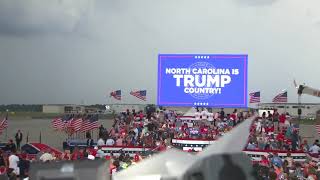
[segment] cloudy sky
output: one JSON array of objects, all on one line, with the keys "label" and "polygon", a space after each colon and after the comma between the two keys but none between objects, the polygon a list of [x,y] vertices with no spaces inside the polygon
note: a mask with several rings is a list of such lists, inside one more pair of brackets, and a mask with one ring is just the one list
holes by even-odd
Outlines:
[{"label": "cloudy sky", "polygon": [[[292,83],[294,78],[300,83],[304,82],[316,88],[320,88],[319,82],[320,56],[320,0],[154,0],[39,0],[0,0],[0,104],[23,103],[27,104],[42,103],[82,103],[90,104],[112,102],[106,97],[111,90],[124,89],[124,103],[135,103],[139,102],[128,94],[131,89],[148,89],[148,103],[156,103],[157,53],[190,53],[249,54],[249,91],[261,90],[263,102],[270,102],[273,96],[285,88],[289,91],[289,102],[296,102],[297,97]],[[319,99],[305,96],[303,102],[319,102]]]}]

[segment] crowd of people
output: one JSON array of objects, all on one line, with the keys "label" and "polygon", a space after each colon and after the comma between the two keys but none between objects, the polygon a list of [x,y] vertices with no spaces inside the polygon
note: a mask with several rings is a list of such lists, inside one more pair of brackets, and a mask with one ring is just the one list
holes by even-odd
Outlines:
[{"label": "crowd of people", "polygon": [[[289,115],[284,113],[280,114],[276,109],[273,113],[269,111],[265,112],[255,121],[250,130],[250,134],[246,150],[255,150],[269,152],[269,156],[262,156],[260,162],[254,162],[253,166],[257,175],[260,179],[288,180],[294,179],[303,180],[301,179],[315,180],[320,179],[320,168],[319,157],[320,147],[319,140],[316,140],[310,147],[307,140],[302,140],[299,134],[299,126],[293,123]],[[295,161],[291,154],[295,152],[304,152],[306,155],[306,162]],[[278,156],[278,152],[287,152],[287,156],[283,159]]]},{"label": "crowd of people", "polygon": [[174,111],[158,111],[154,113],[147,114],[145,117],[141,110],[138,114],[132,113],[128,110],[124,113],[121,113],[115,120],[112,128],[108,130],[101,126],[99,129],[99,136],[98,145],[119,146],[143,146],[152,147],[163,146],[162,149],[171,144],[171,138],[215,139],[232,129],[236,124],[242,121],[245,117],[243,112],[238,113],[236,109],[233,114],[229,114],[225,115],[223,109],[214,115],[203,108],[201,112],[198,108],[195,117],[191,120],[181,120]]},{"label": "crowd of people", "polygon": [[[87,147],[83,148],[65,149],[63,153],[55,153],[48,150],[39,153],[33,157],[29,157],[23,152],[16,153],[20,150],[20,144],[14,143],[12,139],[7,144],[5,151],[0,151],[0,172],[6,172],[9,177],[14,180],[18,177],[21,179],[27,178],[31,162],[38,162],[49,163],[47,162],[103,159],[111,161],[109,171],[112,173],[119,171],[137,163],[144,158],[141,154],[137,153],[133,155],[122,153],[116,156],[112,154],[107,155],[102,149],[103,146],[138,147],[152,147],[154,151],[163,151],[172,146],[171,139],[175,138],[188,139],[207,139],[214,140],[222,136],[244,120],[251,114],[247,112],[239,112],[235,109],[232,114],[226,114],[222,108],[221,111],[213,113],[209,112],[205,109],[196,109],[193,118],[184,120],[174,111],[165,110],[152,113],[135,112],[134,110],[121,113],[116,116],[112,127],[108,128],[100,126],[96,145],[95,146],[89,132],[87,135]],[[261,117],[257,119],[250,129],[250,135],[246,149],[251,150],[285,150],[288,154],[284,161],[275,153],[269,156],[263,156],[260,162],[254,164],[254,168],[259,178],[264,179],[303,179],[301,178],[317,179],[318,173],[318,163],[312,157],[317,157],[320,150],[319,142],[315,141],[310,148],[307,141],[301,141],[298,134],[299,128],[291,122],[288,115],[284,114],[280,114],[275,110],[274,112],[263,113]],[[304,163],[295,162],[289,153],[298,150],[310,153],[308,161]],[[23,139],[20,131],[15,140]]]},{"label": "crowd of people", "polygon": [[295,162],[289,151],[286,157],[284,160],[279,157],[277,153],[274,153],[267,156],[262,156],[261,161],[253,164],[254,171],[258,179],[265,180],[318,180],[320,177],[320,166],[319,162],[311,157],[308,157],[305,162]]},{"label": "crowd of people", "polygon": [[[151,147],[158,152],[166,149],[172,147],[171,143],[171,139],[198,139],[213,140],[218,138],[228,132],[237,124],[244,120],[250,114],[234,110],[233,114],[226,114],[222,108],[221,111],[214,114],[203,108],[195,110],[194,117],[188,120],[184,120],[180,119],[178,114],[174,111],[165,110],[152,113],[143,114],[143,112],[135,113],[135,111],[130,112],[129,110],[118,115],[115,119],[111,129],[107,129],[102,126],[99,129],[99,138],[97,142],[98,147],[105,146],[138,147]],[[128,162],[128,158],[123,158],[127,156],[122,155],[122,156],[111,158],[112,162],[112,171],[118,171],[132,164],[132,160]],[[92,141],[88,139],[88,147]]]},{"label": "crowd of people", "polygon": [[293,151],[302,150],[308,152],[309,149],[305,149],[306,147],[299,145],[302,145],[301,141],[299,137],[299,127],[290,121],[290,116],[287,114],[279,114],[277,110],[274,110],[273,114],[269,111],[262,114],[261,118],[255,122],[251,129],[251,134],[249,138],[249,142],[247,148],[247,149],[252,150],[276,150]]}]

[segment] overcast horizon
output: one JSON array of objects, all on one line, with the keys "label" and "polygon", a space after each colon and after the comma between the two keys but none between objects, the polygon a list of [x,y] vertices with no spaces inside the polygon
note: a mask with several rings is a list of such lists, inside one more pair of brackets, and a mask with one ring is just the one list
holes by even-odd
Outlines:
[{"label": "overcast horizon", "polygon": [[[0,104],[103,104],[119,101],[109,98],[110,91],[122,89],[123,101],[118,103],[132,103],[137,104],[156,103],[157,83],[157,62],[158,54],[180,53],[189,54],[248,54],[249,71],[248,76],[248,93],[261,90],[262,102],[271,102],[273,97],[285,89],[288,90],[288,101],[293,103],[297,102],[296,90],[293,85],[294,78],[300,84],[304,83],[311,87],[320,89],[319,80],[316,72],[320,67],[320,53],[318,53],[320,45],[320,0],[303,1],[299,0],[166,0],[159,1],[143,0],[128,1],[106,0],[53,0],[49,1],[37,0],[22,1],[16,0],[1,0],[0,8]],[[143,102],[128,94],[132,90],[147,90],[147,101]],[[303,95],[302,102],[319,102],[319,98]]]}]

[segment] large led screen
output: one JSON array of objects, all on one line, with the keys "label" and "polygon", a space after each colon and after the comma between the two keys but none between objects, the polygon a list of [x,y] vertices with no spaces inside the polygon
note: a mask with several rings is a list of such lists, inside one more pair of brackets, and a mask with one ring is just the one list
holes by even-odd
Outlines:
[{"label": "large led screen", "polygon": [[247,55],[226,55],[204,54],[160,54],[158,57],[158,85],[157,104],[161,106],[195,106],[218,107],[247,107]]}]

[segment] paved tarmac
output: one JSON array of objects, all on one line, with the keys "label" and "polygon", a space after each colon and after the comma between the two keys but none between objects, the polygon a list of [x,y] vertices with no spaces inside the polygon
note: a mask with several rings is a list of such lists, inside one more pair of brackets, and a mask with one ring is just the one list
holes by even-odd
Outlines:
[{"label": "paved tarmac", "polygon": [[[27,135],[29,132],[29,142],[39,142],[40,138],[40,131],[41,133],[41,142],[49,145],[59,149],[62,149],[62,142],[67,138],[67,134],[63,132],[59,131],[55,131],[51,126],[51,119],[18,119],[10,120],[9,118],[8,124],[9,122],[9,126],[6,131],[3,132],[0,136],[0,141],[2,142],[6,142],[10,139],[14,139],[15,134],[19,129],[22,131],[23,135],[23,140],[22,144],[26,143]],[[99,120],[100,123],[104,125],[104,127],[108,127],[110,128],[112,126],[113,120],[109,120],[105,119],[103,120]],[[93,139],[97,138],[98,130],[97,130],[93,132]],[[80,137],[84,137],[84,133],[80,135],[82,136]]]}]

